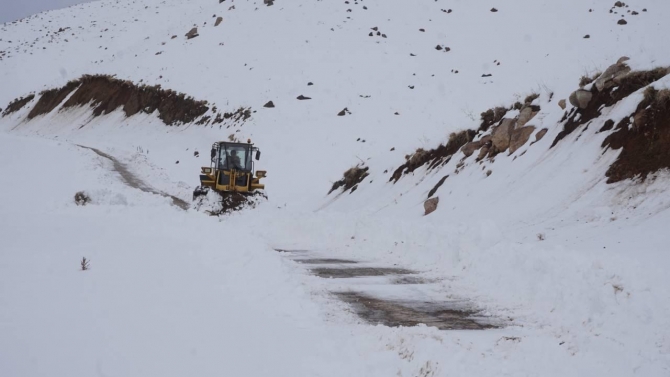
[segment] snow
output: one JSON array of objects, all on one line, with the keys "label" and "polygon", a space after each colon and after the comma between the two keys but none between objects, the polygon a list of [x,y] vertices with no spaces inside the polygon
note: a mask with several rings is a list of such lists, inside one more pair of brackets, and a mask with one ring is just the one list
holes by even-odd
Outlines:
[{"label": "snow", "polygon": [[[445,1],[421,3],[276,1],[270,8],[259,2],[94,1],[0,26],[0,107],[21,96],[61,85],[84,74],[101,73],[184,92],[227,111],[250,105],[255,112],[248,122],[230,129],[192,125],[166,127],[154,114],[126,117],[120,110],[94,119],[86,108],[62,110],[25,121],[30,105],[0,121],[0,376],[181,376],[185,375],[302,376],[514,376],[543,375],[667,376],[670,372],[670,287],[666,270],[670,172],[662,171],[651,179],[606,184],[605,172],[619,152],[600,148],[608,133],[597,132],[609,118],[617,122],[631,115],[643,97],[644,87],[551,147],[564,113],[556,103],[578,88],[579,77],[603,70],[625,55],[634,70],[670,65],[662,35],[667,35],[670,3],[631,0],[610,14],[611,3],[570,0],[555,2],[522,0],[511,3]],[[194,209],[182,211],[167,198],[125,186],[110,161],[81,146],[97,148],[117,158],[149,186],[188,201],[211,144],[232,134],[243,140],[250,138],[264,153],[257,167],[269,171],[265,182],[269,199],[255,209],[216,219]],[[455,131],[479,126],[479,113],[496,106],[509,106],[534,91],[541,96],[532,103],[543,109],[529,124],[548,131],[543,139],[480,164],[472,155],[455,174],[461,154],[438,170],[419,169],[392,185],[388,177],[417,148],[433,149]],[[483,331],[443,331],[424,326],[395,328],[367,324],[330,293],[349,290],[372,293],[378,297],[466,301],[507,326]],[[382,279],[320,279],[276,249],[303,249],[321,257],[355,259],[366,265],[415,269],[430,284],[395,286]],[[325,194],[345,170],[364,161],[371,174],[354,193]],[[423,216],[423,203],[429,190],[446,175],[450,175],[437,193],[441,206],[431,216]],[[73,196],[83,190],[93,198],[88,206],[76,206]],[[187,41],[183,34],[196,25],[201,36]],[[79,271],[81,257],[90,259],[91,270]],[[388,37],[368,36],[373,26]],[[652,86],[669,87],[668,76]],[[438,44],[452,48],[449,52],[434,50]],[[352,115],[335,116],[346,106]],[[225,20],[215,28],[213,14]],[[623,13],[628,25],[616,25]],[[272,99],[275,109],[261,107]],[[301,93],[313,100],[295,100]]]}]

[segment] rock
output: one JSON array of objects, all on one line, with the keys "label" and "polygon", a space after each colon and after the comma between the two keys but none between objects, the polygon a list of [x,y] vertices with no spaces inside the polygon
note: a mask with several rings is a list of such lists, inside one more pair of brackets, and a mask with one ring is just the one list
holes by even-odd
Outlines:
[{"label": "rock", "polygon": [[623,77],[630,73],[631,69],[625,62],[630,59],[627,57],[621,57],[617,63],[607,68],[604,73],[597,78],[594,84],[599,92],[610,88],[616,85],[615,80],[619,80]]},{"label": "rock", "polygon": [[511,154],[523,146],[529,139],[532,134],[535,130],[535,126],[527,126],[525,127],[517,128],[511,134],[509,150]]},{"label": "rock", "polygon": [[565,110],[566,106],[566,101],[567,100],[563,99],[559,101],[558,104],[561,109]]},{"label": "rock", "polygon": [[521,111],[517,121],[517,127],[519,128],[524,126],[537,115],[538,112],[534,112],[531,106],[527,106],[521,109]]},{"label": "rock", "polygon": [[272,6],[274,2],[274,0],[264,0],[264,4],[268,6]]},{"label": "rock", "polygon": [[480,149],[483,145],[484,144],[480,141],[475,141],[467,143],[463,146],[461,150],[464,154],[466,157],[470,157],[476,150]]},{"label": "rock", "polygon": [[311,98],[312,97],[308,97],[301,95],[296,98],[299,100],[310,100]]},{"label": "rock", "polygon": [[490,144],[485,144],[480,150],[480,152],[477,158],[477,161],[484,159],[490,150],[491,147]]},{"label": "rock", "polygon": [[470,157],[477,150],[481,148],[485,148],[488,152],[488,148],[491,144],[492,137],[491,135],[487,135],[478,140],[479,141],[470,142],[464,145],[461,150],[465,155],[466,157]]},{"label": "rock", "polygon": [[509,147],[511,135],[517,121],[513,119],[504,118],[502,124],[494,129],[491,136],[492,145],[497,152],[503,152]]},{"label": "rock", "polygon": [[439,202],[439,197],[434,197],[436,198],[432,198],[425,201],[424,204],[425,215],[428,215],[432,213],[437,209]]},{"label": "rock", "polygon": [[347,111],[346,111],[347,109],[346,108],[344,109],[337,114],[339,116],[345,116]]},{"label": "rock", "polygon": [[219,26],[223,20],[223,17],[218,17],[215,22],[215,27]]},{"label": "rock", "polygon": [[583,89],[579,89],[571,94],[569,98],[569,101],[572,105],[581,109],[587,108],[593,96],[591,92]]},{"label": "rock", "polygon": [[194,27],[187,33],[184,35],[188,38],[186,39],[191,39],[196,37],[199,36],[197,27]]},{"label": "rock", "polygon": [[274,108],[275,106],[273,102],[274,101],[270,101],[266,103],[263,107],[268,108]]},{"label": "rock", "polygon": [[539,131],[536,135],[536,138],[535,142],[537,142],[541,140],[546,134],[548,131],[548,129],[547,128],[543,128],[543,129]]},{"label": "rock", "polygon": [[623,56],[619,58],[616,64],[619,65],[621,65],[625,63],[625,62],[630,60],[630,58],[626,56]]},{"label": "rock", "polygon": [[489,11],[493,12],[497,12],[499,11],[495,8],[493,8]]},{"label": "rock", "polygon": [[627,21],[625,19],[621,19],[617,22],[618,24],[619,25],[627,25]]}]

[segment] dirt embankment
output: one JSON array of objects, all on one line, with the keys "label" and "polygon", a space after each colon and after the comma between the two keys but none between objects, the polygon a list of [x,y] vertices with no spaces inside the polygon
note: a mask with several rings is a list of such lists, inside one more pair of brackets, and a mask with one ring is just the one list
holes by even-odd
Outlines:
[{"label": "dirt embankment", "polygon": [[[670,90],[656,90],[651,85],[670,73],[670,68],[661,67],[647,71],[631,71],[622,59],[604,73],[586,82],[582,81],[582,88],[575,92],[578,96],[570,101],[574,106],[556,126],[562,126],[562,130],[553,141],[550,148],[554,147],[568,135],[580,128],[587,129],[593,120],[602,116],[602,109],[613,106],[643,88],[647,87],[644,98],[634,113],[617,124],[609,119],[598,132],[613,131],[603,142],[602,148],[622,149],[619,156],[606,173],[608,184],[627,179],[638,178],[643,180],[649,175],[662,169],[670,169]],[[540,111],[539,107],[532,105],[537,95],[532,95],[525,100],[525,104],[517,103],[510,108],[500,107],[491,109],[481,114],[481,124],[478,130],[465,130],[451,135],[448,143],[431,150],[418,149],[415,153],[406,156],[406,162],[394,171],[389,181],[396,182],[404,176],[423,166],[431,170],[447,164],[453,155],[461,149],[466,157],[473,155],[476,150],[480,150],[477,161],[487,158],[493,163],[495,155],[509,147],[512,152],[513,133],[511,138],[503,131],[509,143],[503,143],[503,150],[496,148],[496,139],[506,124],[505,116],[509,110],[520,110],[521,114],[511,121],[520,122],[525,110],[529,114],[524,125]],[[428,198],[432,197],[449,176],[443,177],[429,193]],[[535,143],[547,133],[548,129],[544,128],[537,133]],[[524,145],[534,128],[527,126],[518,130],[530,129],[531,133],[527,133],[522,141]],[[486,135],[476,142],[472,141],[478,133]],[[560,101],[559,106],[565,108],[565,101]],[[589,89],[583,87],[595,81]],[[456,174],[462,166],[461,162],[457,167]]]},{"label": "dirt embankment", "polygon": [[668,74],[668,68],[660,68],[647,71],[632,72],[620,79],[618,84],[599,92],[594,84],[590,91],[592,98],[584,109],[575,108],[565,116],[562,121],[566,121],[561,132],[557,136],[550,147],[552,148],[557,145],[561,140],[581,126],[587,124],[597,117],[601,116],[601,110],[606,107],[610,107],[639,90],[662,78]]},{"label": "dirt embankment", "polygon": [[10,103],[2,114],[4,116],[6,116],[18,111],[24,107],[30,102],[34,99],[35,96],[36,95],[32,94],[25,97],[18,98],[13,101]]},{"label": "dirt embankment", "polygon": [[71,81],[62,87],[42,92],[37,103],[28,115],[28,119],[51,112],[62,103],[62,108],[66,109],[79,106],[91,106],[94,117],[107,114],[119,108],[129,117],[141,113],[151,114],[156,110],[160,119],[167,125],[173,125],[181,123],[190,123],[203,116],[209,109],[206,101],[198,101],[181,93],[163,89],[157,86],[139,86],[129,81],[121,80],[109,76],[99,75],[85,75],[79,79]]},{"label": "dirt embankment", "polygon": [[622,149],[620,155],[607,171],[608,183],[612,183],[637,177],[643,180],[650,174],[662,169],[670,169],[670,90],[666,89],[659,91],[650,86],[645,92],[644,100],[639,104],[635,112],[631,117],[627,117],[618,124],[615,131],[604,140],[603,147],[608,147],[616,150]]}]

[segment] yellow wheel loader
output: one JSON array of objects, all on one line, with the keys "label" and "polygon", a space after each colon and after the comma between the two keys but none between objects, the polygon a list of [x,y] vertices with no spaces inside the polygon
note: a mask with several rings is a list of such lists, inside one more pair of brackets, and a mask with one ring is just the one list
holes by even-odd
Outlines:
[{"label": "yellow wheel loader", "polygon": [[250,140],[246,143],[224,142],[217,142],[213,144],[211,151],[211,162],[210,167],[201,167],[200,181],[201,185],[195,189],[193,196],[194,200],[199,196],[208,194],[209,190],[213,190],[223,195],[230,193],[251,194],[258,190],[264,190],[264,185],[259,181],[266,176],[266,171],[258,170],[254,172],[254,162],[252,156],[256,160],[260,160],[260,150],[253,145]]}]

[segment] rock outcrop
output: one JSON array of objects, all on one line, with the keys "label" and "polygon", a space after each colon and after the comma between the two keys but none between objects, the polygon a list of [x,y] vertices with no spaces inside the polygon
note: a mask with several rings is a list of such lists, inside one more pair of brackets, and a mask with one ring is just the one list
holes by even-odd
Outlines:
[{"label": "rock outcrop", "polygon": [[569,98],[570,103],[575,107],[582,109],[586,109],[593,97],[593,93],[587,90],[583,89],[579,89],[571,94]]},{"label": "rock outcrop", "polygon": [[510,154],[514,153],[517,150],[526,144],[532,134],[535,130],[535,126],[525,126],[527,127],[516,128],[511,134],[509,150]]},{"label": "rock outcrop", "polygon": [[515,119],[504,118],[502,121],[501,125],[496,128],[492,133],[492,146],[495,152],[499,153],[504,151],[509,148],[512,131],[514,130],[516,123]]},{"label": "rock outcrop", "polygon": [[596,88],[599,92],[613,87],[619,84],[621,79],[631,72],[631,68],[624,63],[630,59],[627,57],[621,57],[616,64],[612,65],[605,70],[605,72],[596,79],[594,84]]},{"label": "rock outcrop", "polygon": [[429,199],[424,202],[424,207],[425,215],[428,215],[432,213],[437,209],[439,202],[439,197],[436,197]]},{"label": "rock outcrop", "polygon": [[517,123],[517,127],[523,127],[531,120],[536,116],[538,112],[532,110],[534,109],[530,106],[526,106],[522,108],[518,117]]}]

